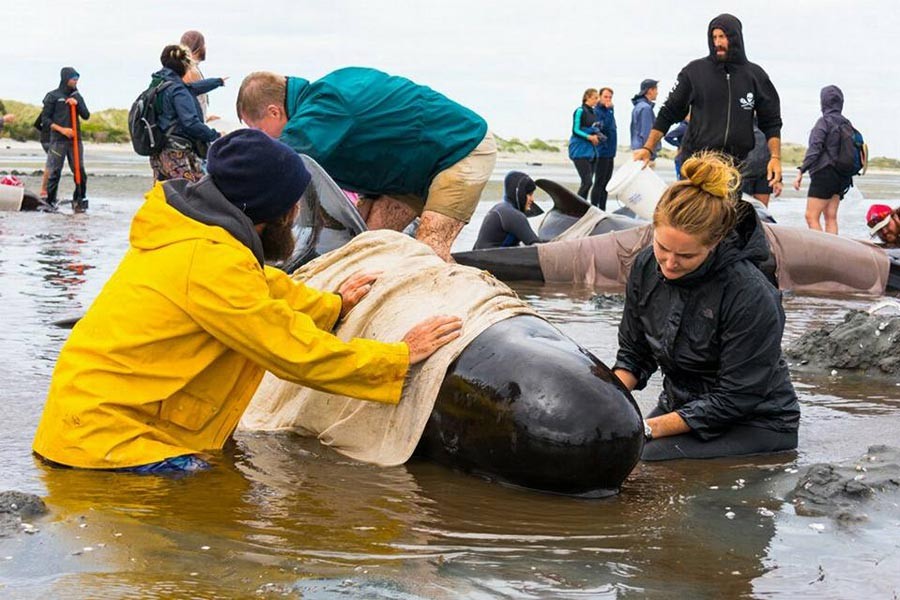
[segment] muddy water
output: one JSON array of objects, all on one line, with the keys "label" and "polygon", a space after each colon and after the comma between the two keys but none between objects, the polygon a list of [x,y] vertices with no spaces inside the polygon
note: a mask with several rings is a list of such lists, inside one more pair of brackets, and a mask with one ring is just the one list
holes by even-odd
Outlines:
[{"label": "muddy water", "polygon": [[[44,495],[53,514],[38,523],[39,533],[0,539],[0,597],[59,598],[300,596],[311,598],[384,598],[749,597],[895,597],[900,591],[900,518],[896,497],[871,500],[866,521],[842,525],[827,518],[799,517],[783,499],[806,464],[860,456],[871,443],[900,443],[900,381],[842,374],[793,371],[803,410],[799,452],[778,457],[639,465],[618,497],[602,501],[585,501],[507,488],[417,460],[398,468],[382,469],[354,463],[294,435],[239,435],[212,471],[179,479],[48,469],[33,460],[29,448],[56,356],[68,333],[50,323],[85,310],[125,251],[129,221],[149,180],[144,176],[93,177],[88,215],[0,214],[0,382],[4,406],[0,426],[0,486]],[[614,302],[600,309],[591,302],[592,290],[522,283],[515,289],[558,327],[606,361],[613,359],[621,307]],[[786,296],[787,341],[811,327],[840,320],[848,308],[866,308],[869,298]],[[900,198],[900,178],[884,176],[862,181],[867,197]],[[780,222],[801,225],[803,202],[797,197],[773,203],[772,211]],[[495,181],[457,247],[470,248],[480,221],[500,189]],[[867,205],[857,199],[842,207],[842,225],[862,236],[859,220]],[[565,166],[527,167],[538,175],[574,182],[574,172]],[[652,405],[660,384],[658,377],[637,397],[643,409]]]}]

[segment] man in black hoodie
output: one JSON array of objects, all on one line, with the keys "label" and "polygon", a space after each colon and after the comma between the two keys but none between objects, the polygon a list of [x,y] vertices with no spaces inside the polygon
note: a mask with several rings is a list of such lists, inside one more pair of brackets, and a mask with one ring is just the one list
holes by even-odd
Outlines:
[{"label": "man in black hoodie", "polygon": [[635,160],[649,161],[652,150],[673,124],[683,120],[689,112],[691,116],[690,126],[682,142],[681,151],[685,159],[701,150],[717,150],[731,156],[738,163],[744,160],[754,145],[753,123],[755,115],[760,129],[765,135],[770,153],[766,176],[770,186],[780,183],[782,178],[780,135],[782,123],[778,93],[765,71],[760,66],[748,61],[745,54],[741,22],[731,14],[722,14],[711,20],[708,29],[709,55],[691,62],[683,68],[659,113],[649,137],[642,148],[635,150],[633,156]]},{"label": "man in black hoodie", "polygon": [[[80,185],[76,177],[76,188],[73,194],[73,207],[77,210],[82,208],[86,194],[86,174],[83,162],[83,145],[81,139],[80,119],[90,119],[90,112],[77,88],[79,73],[72,67],[61,68],[59,86],[47,93],[43,100],[41,119],[42,131],[49,131],[49,145],[45,169],[49,174],[47,181],[47,202],[52,206],[57,205],[57,195],[62,168],[67,159],[71,170],[75,174],[74,148],[73,139],[77,130],[80,179]],[[70,106],[74,106],[77,113],[73,122]]]}]

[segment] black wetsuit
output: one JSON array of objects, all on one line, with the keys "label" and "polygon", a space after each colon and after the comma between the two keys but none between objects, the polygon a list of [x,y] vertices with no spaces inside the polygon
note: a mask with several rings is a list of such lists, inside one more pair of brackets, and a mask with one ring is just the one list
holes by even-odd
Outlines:
[{"label": "black wetsuit", "polygon": [[533,230],[525,215],[508,202],[504,200],[494,205],[486,215],[482,223],[474,249],[516,246],[520,243],[530,245],[540,241],[539,237]]},{"label": "black wetsuit", "polygon": [[534,182],[527,174],[511,170],[504,179],[504,200],[492,207],[483,220],[474,248],[476,250],[488,248],[516,246],[520,243],[530,245],[541,241],[527,220],[527,216],[535,216],[543,212],[534,204],[530,210],[526,209],[528,196],[534,193],[536,186]]}]

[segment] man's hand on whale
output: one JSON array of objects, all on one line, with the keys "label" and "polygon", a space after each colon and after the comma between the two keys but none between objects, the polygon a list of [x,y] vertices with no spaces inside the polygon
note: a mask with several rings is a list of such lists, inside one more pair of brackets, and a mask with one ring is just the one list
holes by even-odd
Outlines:
[{"label": "man's hand on whale", "polygon": [[342,303],[339,320],[344,319],[349,312],[354,308],[371,289],[374,283],[382,273],[382,271],[374,271],[370,272],[358,271],[353,274],[349,277],[339,286],[338,293],[342,299]]},{"label": "man's hand on whale", "polygon": [[[409,348],[410,364],[415,364],[423,361],[432,355],[436,350],[459,337],[461,333],[462,321],[458,316],[438,315],[427,319],[421,322],[408,331],[403,340]],[[346,279],[339,287],[338,292],[342,299],[342,305],[339,320],[344,318],[369,292],[382,271],[358,271]]]},{"label": "man's hand on whale", "polygon": [[409,348],[410,364],[415,364],[425,360],[441,347],[459,337],[461,333],[462,321],[458,316],[438,315],[427,319],[410,329],[403,339]]}]

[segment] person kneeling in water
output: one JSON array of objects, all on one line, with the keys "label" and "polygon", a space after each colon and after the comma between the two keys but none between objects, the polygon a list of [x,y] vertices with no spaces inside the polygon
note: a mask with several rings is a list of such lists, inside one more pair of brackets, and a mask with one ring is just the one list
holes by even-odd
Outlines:
[{"label": "person kneeling in water", "polygon": [[527,218],[544,213],[534,202],[535,183],[527,174],[511,170],[506,176],[504,182],[504,199],[492,207],[484,218],[474,248],[476,250],[488,248],[516,246],[520,244],[529,245],[543,241],[533,230]]},{"label": "person kneeling in water", "polygon": [[668,187],[655,210],[653,220],[653,245],[640,252],[630,273],[626,290],[626,302],[619,330],[619,349],[614,371],[628,390],[642,389],[659,366],[663,373],[663,389],[657,405],[645,421],[646,442],[641,459],[647,461],[772,453],[796,448],[800,408],[780,346],[785,320],[780,293],[757,267],[770,254],[764,233],[753,207],[735,197],[740,175],[724,156],[704,152],[685,160],[683,168],[684,179]]},{"label": "person kneeling in water", "polygon": [[84,317],[77,324],[59,356],[33,446],[34,452],[51,464],[94,469],[114,469],[148,473],[197,470],[207,467],[205,453],[223,449],[267,370],[280,378],[323,391],[378,402],[398,404],[408,368],[458,336],[462,323],[458,317],[434,316],[413,327],[399,343],[361,339],[342,341],[330,331],[369,291],[378,273],[352,273],[335,293],[312,289],[264,263],[289,257],[294,245],[292,227],[301,198],[311,178],[298,153],[258,130],[240,129],[213,142],[208,155],[208,175],[196,182],[179,179],[157,183],[133,218],[129,250]]}]

